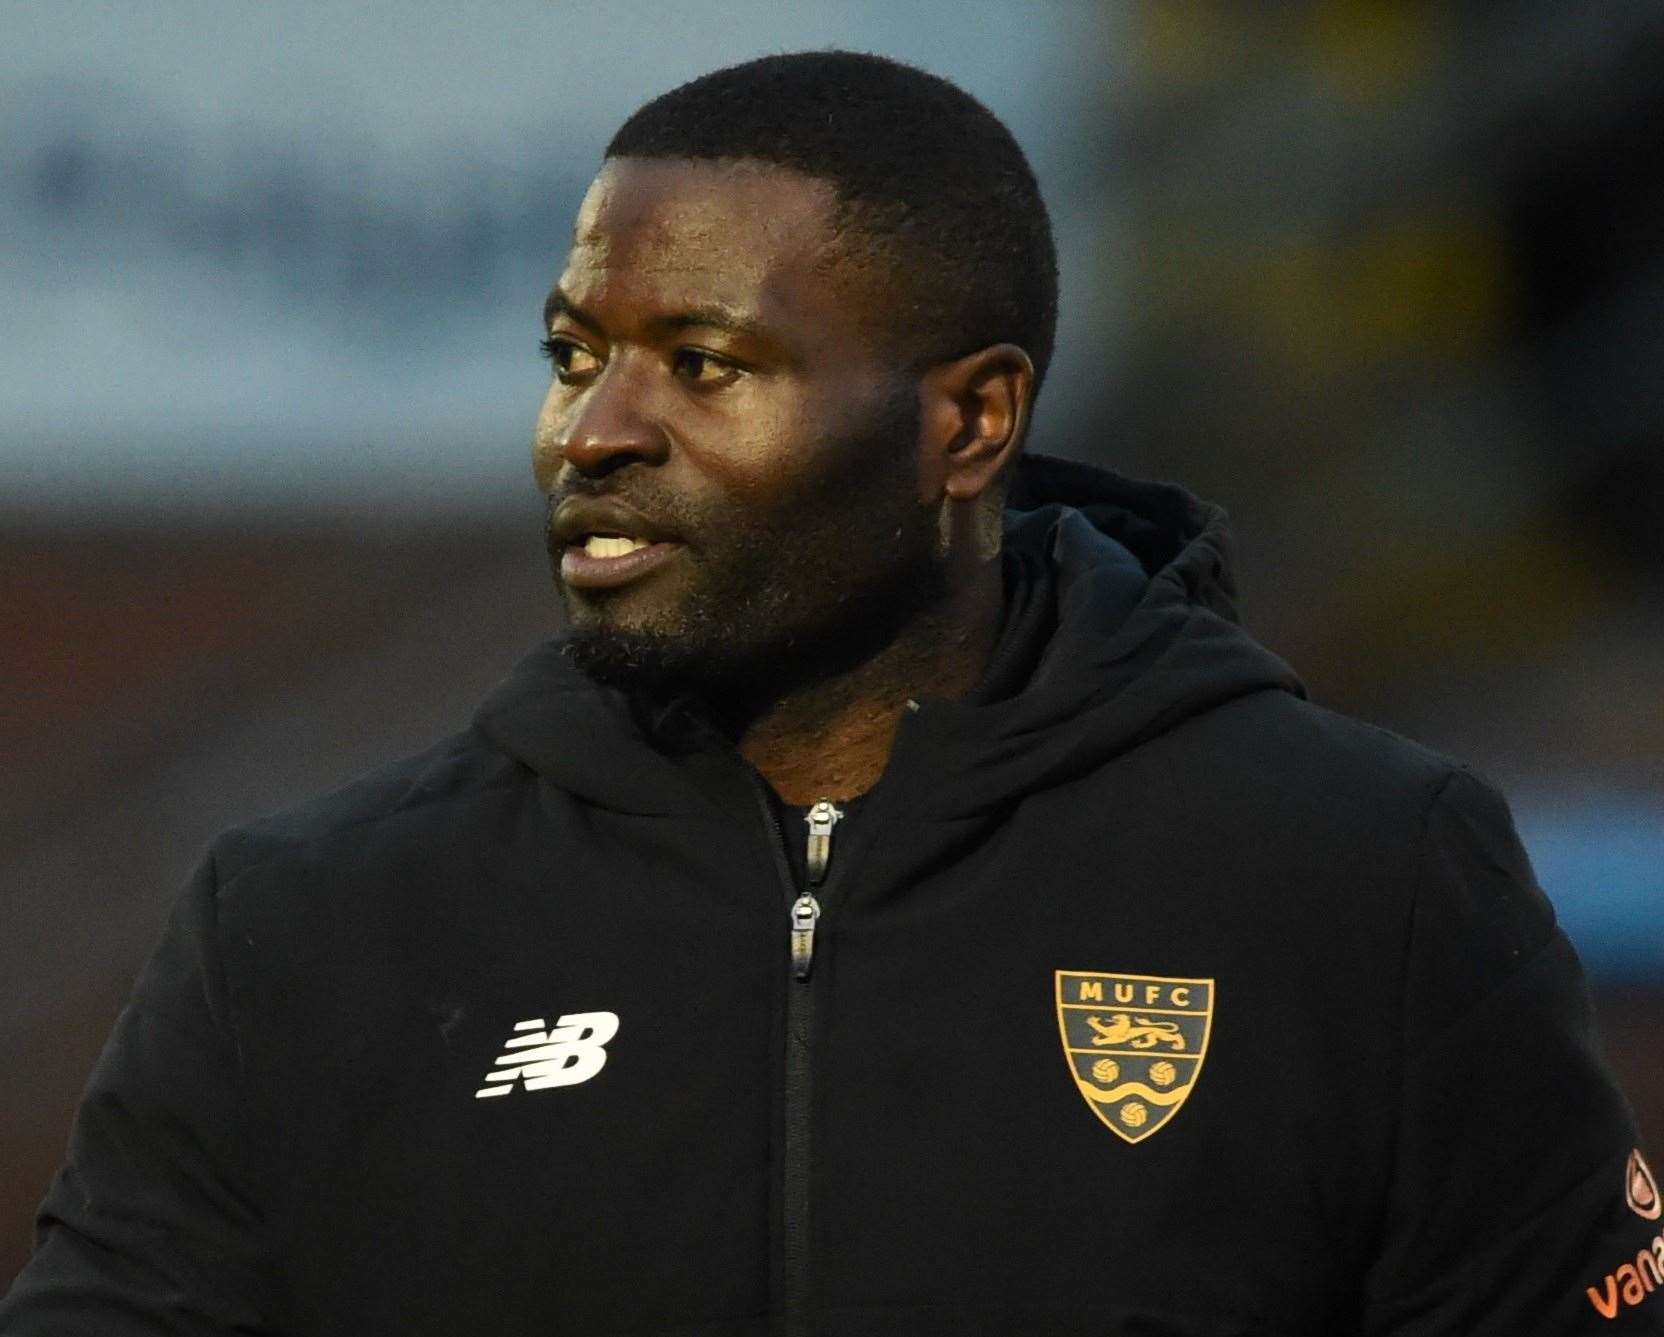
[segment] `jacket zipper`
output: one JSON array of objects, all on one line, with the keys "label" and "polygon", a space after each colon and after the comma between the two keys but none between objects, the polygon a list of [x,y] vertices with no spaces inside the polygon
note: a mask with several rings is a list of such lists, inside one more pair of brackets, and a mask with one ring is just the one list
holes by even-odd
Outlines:
[{"label": "jacket zipper", "polygon": [[[809,827],[805,863],[808,882],[812,888],[823,885],[830,865],[833,830],[844,814],[829,801],[821,800],[812,805],[804,819]],[[812,971],[815,927],[822,913],[820,904],[809,890],[804,890],[793,902],[791,908],[791,955],[794,978],[800,982],[807,982]]]},{"label": "jacket zipper", "polygon": [[[766,796],[759,786],[759,797],[773,840],[776,865],[790,902],[788,918],[790,973],[787,983],[784,1085],[782,1300],[787,1337],[806,1337],[809,1272],[810,1138],[812,1083],[813,971],[816,927],[824,911],[810,889],[797,887],[785,854],[784,835]],[[812,805],[806,818],[808,829],[805,865],[810,888],[823,886],[831,863],[833,829],[844,814],[827,800]]]}]

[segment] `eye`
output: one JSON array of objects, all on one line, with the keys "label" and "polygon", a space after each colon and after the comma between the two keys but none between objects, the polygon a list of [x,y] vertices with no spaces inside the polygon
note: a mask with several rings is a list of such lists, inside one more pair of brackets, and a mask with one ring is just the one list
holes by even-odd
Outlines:
[{"label": "eye", "polygon": [[704,388],[720,387],[730,384],[740,376],[741,369],[709,353],[693,348],[681,348],[674,353],[672,363],[674,374],[683,379]]},{"label": "eye", "polygon": [[553,365],[555,377],[565,384],[570,384],[594,374],[600,367],[599,360],[579,343],[561,336],[552,335],[540,341],[540,348],[544,357],[548,358]]}]

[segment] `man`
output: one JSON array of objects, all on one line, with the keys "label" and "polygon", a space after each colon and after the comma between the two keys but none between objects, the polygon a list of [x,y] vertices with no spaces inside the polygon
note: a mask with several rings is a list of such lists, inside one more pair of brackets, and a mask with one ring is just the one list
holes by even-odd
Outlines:
[{"label": "man", "polygon": [[1178,489],[1018,453],[1050,353],[1057,287],[1049,223],[1023,154],[989,112],[944,81],[872,56],[774,56],[698,79],[639,110],[612,141],[544,316],[553,375],[533,446],[570,633],[526,660],[462,736],[305,807],[223,836],[199,870],[92,1079],[33,1259],[0,1313],[5,1334],[122,1333],[1519,1334],[1664,1330],[1658,1196],[1621,1100],[1592,1051],[1581,978],[1494,792],[1458,765],[1307,703],[1289,670],[1235,627],[1224,518]]}]

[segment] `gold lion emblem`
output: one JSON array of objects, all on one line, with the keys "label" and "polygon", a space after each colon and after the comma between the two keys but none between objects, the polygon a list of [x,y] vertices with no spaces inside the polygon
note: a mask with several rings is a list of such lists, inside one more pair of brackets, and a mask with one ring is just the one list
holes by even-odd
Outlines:
[{"label": "gold lion emblem", "polygon": [[1142,1016],[1135,1017],[1119,1012],[1106,1024],[1101,1016],[1089,1016],[1086,1021],[1095,1033],[1091,1044],[1104,1046],[1127,1045],[1135,1049],[1149,1049],[1161,1044],[1170,1045],[1176,1051],[1185,1050],[1185,1040],[1178,1024],[1171,1022],[1158,1022]]}]

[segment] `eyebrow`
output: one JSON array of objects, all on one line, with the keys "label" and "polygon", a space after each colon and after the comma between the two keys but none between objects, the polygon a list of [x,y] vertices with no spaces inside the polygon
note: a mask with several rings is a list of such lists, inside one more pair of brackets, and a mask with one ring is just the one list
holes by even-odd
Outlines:
[{"label": "eyebrow", "polygon": [[[647,323],[649,330],[668,332],[693,327],[713,328],[740,336],[775,342],[767,328],[744,312],[722,303],[695,304],[676,312],[651,318]],[[570,299],[558,286],[548,295],[543,308],[544,325],[547,330],[557,316],[564,316],[598,335],[602,332],[599,320]]]},{"label": "eyebrow", "polygon": [[545,329],[551,326],[557,316],[563,315],[577,323],[599,334],[599,323],[575,303],[557,286],[548,294],[543,307],[543,322]]}]

